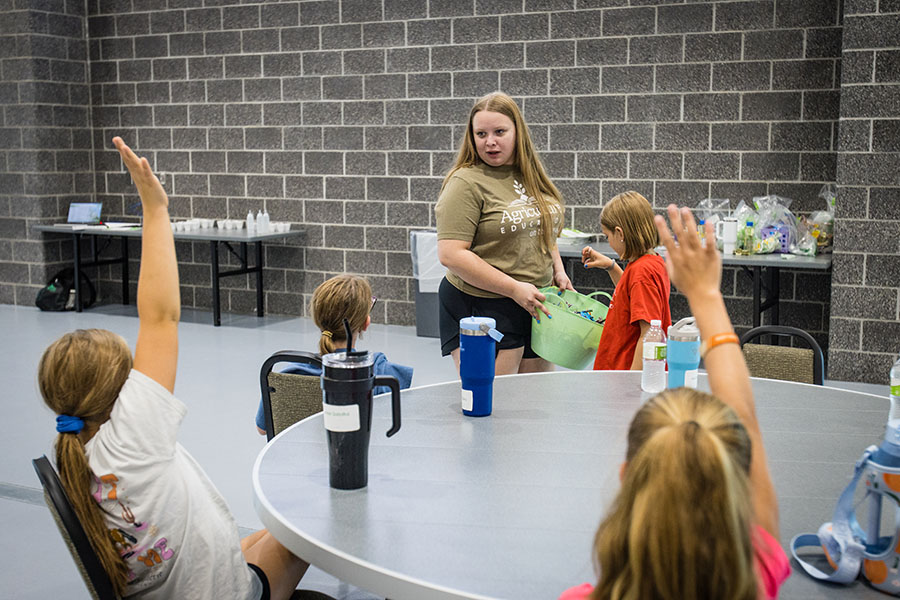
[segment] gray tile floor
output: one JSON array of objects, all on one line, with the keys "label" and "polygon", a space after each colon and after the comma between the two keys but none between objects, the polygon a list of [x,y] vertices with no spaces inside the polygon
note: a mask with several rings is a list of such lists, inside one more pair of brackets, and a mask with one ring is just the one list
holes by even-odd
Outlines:
[{"label": "gray tile floor", "polygon": [[[104,306],[81,313],[41,313],[35,308],[0,305],[0,385],[11,426],[5,430],[0,447],[7,458],[0,463],[0,530],[4,531],[0,561],[0,580],[13,597],[25,600],[51,598],[89,598],[45,505],[30,460],[45,453],[51,456],[55,430],[54,415],[41,403],[36,382],[36,366],[43,349],[61,334],[75,328],[103,327],[122,334],[133,347],[138,326],[134,307]],[[258,368],[266,357],[278,349],[315,350],[319,331],[309,319],[223,315],[223,327],[212,327],[210,313],[184,310],[180,336],[179,373],[175,392],[189,408],[178,439],[197,459],[226,498],[240,526],[248,532],[262,526],[254,510],[250,477],[253,462],[265,439],[256,433],[253,420],[259,397]],[[438,339],[417,337],[412,327],[373,325],[358,346],[385,352],[392,361],[415,367],[413,385],[423,385],[457,379],[452,359],[440,357]],[[310,570],[301,586],[316,589],[347,600],[374,598],[365,592],[342,583],[322,571]],[[830,385],[887,395],[887,382],[883,385],[825,382]]]}]

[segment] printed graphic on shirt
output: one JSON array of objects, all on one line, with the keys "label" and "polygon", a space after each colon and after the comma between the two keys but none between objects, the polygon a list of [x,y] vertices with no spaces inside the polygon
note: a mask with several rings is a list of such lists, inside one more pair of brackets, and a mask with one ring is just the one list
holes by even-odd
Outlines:
[{"label": "printed graphic on shirt", "polygon": [[[529,236],[536,236],[540,230],[542,216],[536,199],[528,194],[525,186],[513,179],[513,187],[516,198],[510,202],[504,210],[500,222],[499,229],[500,235],[527,231]],[[559,209],[558,204],[548,204],[548,209],[553,219],[554,226],[558,226],[560,221]]]},{"label": "printed graphic on shirt", "polygon": [[158,567],[175,557],[175,550],[169,547],[169,543],[166,537],[161,537],[157,527],[139,519],[133,512],[118,478],[115,474],[107,474],[93,478],[96,486],[93,496],[100,506],[102,510],[115,517],[120,517],[124,524],[118,527],[109,528],[109,534],[121,556],[125,559],[129,568],[128,579],[129,585],[139,579],[142,588],[164,576],[166,570]]}]

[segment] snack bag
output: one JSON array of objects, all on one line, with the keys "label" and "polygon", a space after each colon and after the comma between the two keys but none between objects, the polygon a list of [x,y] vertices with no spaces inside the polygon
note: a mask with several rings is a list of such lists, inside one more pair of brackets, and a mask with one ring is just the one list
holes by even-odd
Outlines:
[{"label": "snack bag", "polygon": [[834,212],[836,200],[836,191],[834,185],[830,184],[826,184],[819,193],[819,197],[825,201],[825,210],[812,212],[804,221],[810,234],[815,240],[818,253],[831,252],[831,248],[833,244]]},{"label": "snack bag", "polygon": [[758,212],[758,219],[756,223],[757,236],[761,241],[777,234],[779,242],[772,251],[783,253],[789,253],[792,246],[796,244],[799,238],[797,230],[797,220],[788,208],[793,203],[791,199],[773,195],[754,197],[754,205]]}]

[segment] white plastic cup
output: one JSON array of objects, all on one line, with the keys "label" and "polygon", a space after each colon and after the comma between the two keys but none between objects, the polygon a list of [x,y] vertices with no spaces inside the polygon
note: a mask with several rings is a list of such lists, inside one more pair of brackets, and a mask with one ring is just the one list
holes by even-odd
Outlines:
[{"label": "white plastic cup", "polygon": [[723,254],[728,255],[734,254],[736,242],[737,228],[737,220],[733,217],[727,217],[716,223],[716,236],[723,240]]}]

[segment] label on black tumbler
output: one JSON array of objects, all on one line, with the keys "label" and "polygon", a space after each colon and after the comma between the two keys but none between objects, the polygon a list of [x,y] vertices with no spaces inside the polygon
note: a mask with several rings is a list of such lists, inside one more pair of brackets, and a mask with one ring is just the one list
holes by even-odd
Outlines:
[{"label": "label on black tumbler", "polygon": [[324,423],[326,430],[336,432],[347,432],[358,431],[360,428],[359,406],[355,404],[341,405],[335,405],[323,403],[323,409]]}]

